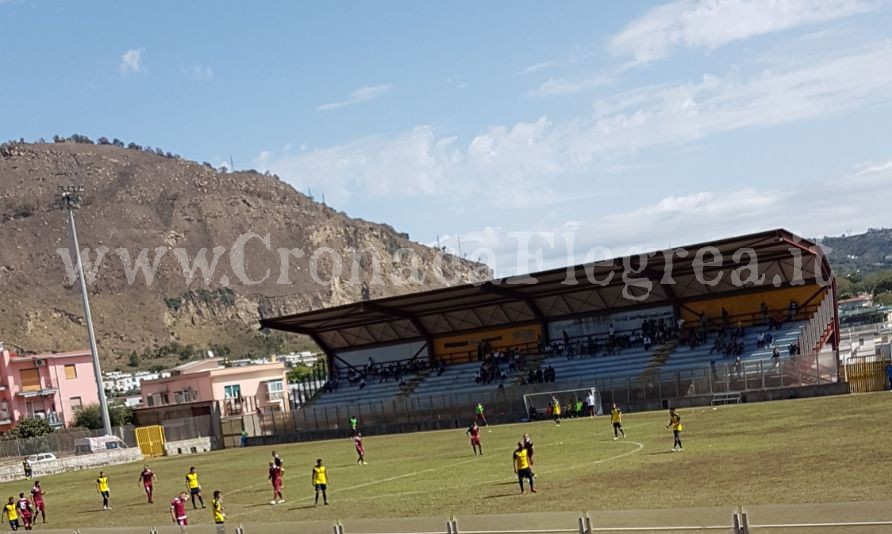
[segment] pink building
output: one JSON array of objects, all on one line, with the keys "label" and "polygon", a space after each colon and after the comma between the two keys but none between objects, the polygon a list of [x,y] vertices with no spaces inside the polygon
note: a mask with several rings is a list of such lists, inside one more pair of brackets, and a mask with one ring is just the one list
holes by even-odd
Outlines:
[{"label": "pink building", "polygon": [[13,428],[18,420],[24,417],[39,417],[47,419],[52,427],[57,428],[72,424],[77,411],[82,407],[98,403],[98,394],[91,354],[88,350],[64,353],[21,356],[4,349],[0,353],[0,434]]},{"label": "pink building", "polygon": [[286,368],[281,362],[252,365],[224,367],[221,359],[208,359],[185,364],[173,369],[170,377],[153,380],[145,380],[141,382],[142,410],[157,407],[193,403],[203,403],[218,400],[225,415],[246,411],[246,399],[250,399],[250,410],[267,413],[289,411],[286,393]]}]

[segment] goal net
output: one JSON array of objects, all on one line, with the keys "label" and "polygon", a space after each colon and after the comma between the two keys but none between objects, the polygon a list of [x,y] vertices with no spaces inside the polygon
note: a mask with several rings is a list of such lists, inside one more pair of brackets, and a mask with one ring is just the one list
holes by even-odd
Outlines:
[{"label": "goal net", "polygon": [[[552,416],[552,407],[555,399],[561,404],[561,418],[597,415],[603,415],[603,411],[600,394],[596,388],[588,389],[575,389],[523,394],[523,398],[526,411],[529,420],[545,419]],[[588,408],[590,403],[592,407]]]}]

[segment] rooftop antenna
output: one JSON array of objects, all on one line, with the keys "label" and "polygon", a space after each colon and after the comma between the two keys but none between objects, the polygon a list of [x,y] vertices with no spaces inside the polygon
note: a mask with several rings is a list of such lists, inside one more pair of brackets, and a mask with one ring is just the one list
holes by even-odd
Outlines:
[{"label": "rooftop antenna", "polygon": [[462,249],[461,241],[461,237],[460,233],[457,237],[457,244],[459,255],[463,258],[465,258],[465,256]]},{"label": "rooftop antenna", "polygon": [[234,172],[234,165],[233,158],[234,157],[230,156],[230,172]]}]

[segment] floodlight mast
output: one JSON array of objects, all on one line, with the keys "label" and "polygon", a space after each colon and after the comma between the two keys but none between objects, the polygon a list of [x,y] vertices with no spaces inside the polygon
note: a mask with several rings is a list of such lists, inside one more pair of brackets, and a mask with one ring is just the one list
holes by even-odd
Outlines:
[{"label": "floodlight mast", "polygon": [[94,372],[98,394],[100,411],[105,435],[112,435],[112,430],[107,402],[102,379],[102,375],[89,301],[87,286],[82,263],[74,215],[74,211],[80,208],[85,189],[83,185],[78,186],[71,185],[67,186],[59,186],[60,207],[68,212],[75,254],[77,259],[77,267],[81,290],[85,319],[87,326],[89,343],[93,362]]}]

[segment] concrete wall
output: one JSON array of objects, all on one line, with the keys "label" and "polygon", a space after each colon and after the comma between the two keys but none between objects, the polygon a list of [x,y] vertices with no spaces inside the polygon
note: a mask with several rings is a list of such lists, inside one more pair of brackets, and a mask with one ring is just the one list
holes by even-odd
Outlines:
[{"label": "concrete wall", "polygon": [[165,452],[167,456],[181,455],[210,452],[214,447],[212,437],[201,437],[197,438],[177,441],[173,441],[165,443]]},{"label": "concrete wall", "polygon": [[[52,474],[76,470],[91,469],[114,465],[136,462],[144,458],[139,448],[127,448],[90,454],[67,457],[48,462],[33,464],[33,472],[35,478]],[[5,482],[24,479],[24,473],[20,463],[0,467],[0,482]]]}]

